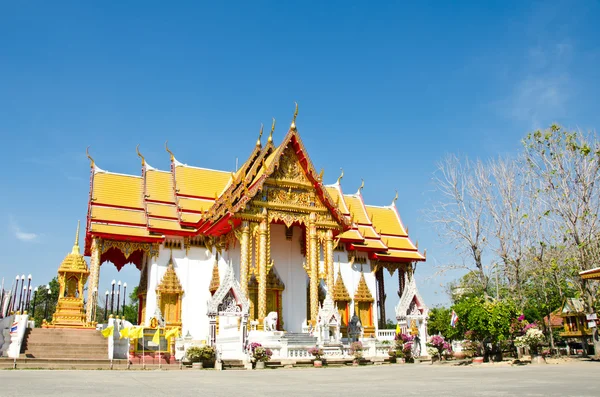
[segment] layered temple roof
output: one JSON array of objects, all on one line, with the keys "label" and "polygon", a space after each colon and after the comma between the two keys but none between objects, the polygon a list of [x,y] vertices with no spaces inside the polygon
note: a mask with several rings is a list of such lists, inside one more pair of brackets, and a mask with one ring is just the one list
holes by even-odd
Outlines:
[{"label": "layered temple roof", "polygon": [[317,173],[297,132],[294,121],[282,143],[276,147],[272,141],[273,126],[267,144],[263,147],[259,138],[247,161],[234,173],[190,166],[179,162],[165,144],[171,159],[171,171],[158,170],[147,164],[143,156],[137,151],[142,163],[141,176],[126,175],[104,171],[96,166],[90,156],[92,170],[91,175],[85,252],[89,255],[91,237],[99,237],[112,240],[159,243],[169,236],[193,237],[200,235],[218,236],[227,233],[242,221],[233,215],[241,212],[262,188],[267,178],[281,177],[280,168],[284,168],[284,157],[294,156],[294,161],[298,162],[304,175],[305,185],[313,189],[319,202],[328,210],[339,229],[335,237],[350,249],[368,252],[371,258],[386,262],[403,262],[422,261],[426,259],[411,241],[398,213],[394,200],[390,206],[381,207],[365,205],[362,195],[362,187],[354,194],[344,194],[341,185],[342,174],[335,184],[323,186],[322,179],[323,171]]}]

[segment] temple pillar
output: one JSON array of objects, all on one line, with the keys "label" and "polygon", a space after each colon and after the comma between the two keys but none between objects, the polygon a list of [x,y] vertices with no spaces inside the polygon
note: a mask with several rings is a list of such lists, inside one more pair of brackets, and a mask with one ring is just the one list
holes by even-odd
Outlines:
[{"label": "temple pillar", "polygon": [[328,293],[331,297],[333,292],[334,287],[333,250],[333,234],[331,230],[327,230],[325,237],[325,265],[327,274],[326,279]]},{"label": "temple pillar", "polygon": [[378,315],[379,319],[378,320],[379,328],[384,328],[386,324],[385,303],[386,296],[385,298],[384,276],[383,267],[380,267],[376,273],[377,288],[379,311]]},{"label": "temple pillar", "polygon": [[263,209],[263,218],[259,227],[259,240],[258,265],[259,269],[258,286],[258,315],[259,327],[263,328],[264,326],[263,322],[266,315],[266,293],[267,271],[267,259],[268,227],[268,221],[267,210]]},{"label": "temple pillar", "polygon": [[240,276],[240,282],[242,294],[244,295],[244,298],[248,299],[248,277],[250,258],[250,230],[249,223],[245,220],[242,224],[242,231],[240,245],[241,253]]},{"label": "temple pillar", "polygon": [[100,260],[101,254],[100,250],[101,240],[98,238],[93,238],[91,245],[90,272],[88,280],[88,290],[86,308],[86,320],[89,324],[95,320],[94,316],[97,296],[94,292],[98,289],[100,266]]},{"label": "temple pillar", "polygon": [[309,231],[308,235],[309,239],[309,250],[308,254],[310,274],[310,312],[312,325],[315,327],[318,315],[318,284],[319,280],[318,271],[318,243],[316,223],[316,213],[310,213],[309,224]]}]

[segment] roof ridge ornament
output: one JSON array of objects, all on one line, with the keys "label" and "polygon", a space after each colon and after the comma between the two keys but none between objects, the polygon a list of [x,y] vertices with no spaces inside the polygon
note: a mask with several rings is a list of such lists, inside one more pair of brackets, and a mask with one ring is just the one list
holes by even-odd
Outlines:
[{"label": "roof ridge ornament", "polygon": [[295,102],[295,110],[292,122],[291,121],[290,129],[295,131],[297,130],[296,125],[296,120],[298,113],[298,104],[299,103]]},{"label": "roof ridge ornament", "polygon": [[272,138],[274,130],[275,130],[276,120],[275,118],[272,118],[272,125],[269,137],[268,138],[268,142],[271,143],[273,142],[273,138]]},{"label": "roof ridge ornament", "polygon": [[89,147],[91,146],[87,146],[86,149],[86,155],[89,160],[90,160],[90,164],[91,168],[94,168],[95,166],[95,162],[94,160],[89,153]]},{"label": "roof ridge ornament", "polygon": [[166,151],[170,154],[170,159],[172,162],[175,158],[173,152],[169,149],[168,144],[168,140],[166,140],[165,143],[165,147]]},{"label": "roof ridge ornament", "polygon": [[396,201],[397,201],[399,196],[398,195],[398,191],[396,188],[395,192],[395,196],[393,200],[391,205],[394,206],[395,206]]},{"label": "roof ridge ornament", "polygon": [[138,156],[139,157],[140,157],[142,163],[142,167],[146,165],[145,159],[143,155],[140,153],[139,148],[140,145],[138,144],[136,147],[136,152]]},{"label": "roof ridge ornament", "polygon": [[364,187],[364,180],[365,179],[361,178],[361,184],[356,194],[359,195],[361,194],[361,191]]},{"label": "roof ridge ornament", "polygon": [[261,123],[260,131],[259,132],[259,136],[257,140],[256,145],[257,147],[261,147],[261,139],[263,132],[264,125]]},{"label": "roof ridge ornament", "polygon": [[339,177],[338,178],[336,183],[339,185],[340,185],[340,183],[344,176],[344,171],[342,167],[340,167],[341,173]]}]

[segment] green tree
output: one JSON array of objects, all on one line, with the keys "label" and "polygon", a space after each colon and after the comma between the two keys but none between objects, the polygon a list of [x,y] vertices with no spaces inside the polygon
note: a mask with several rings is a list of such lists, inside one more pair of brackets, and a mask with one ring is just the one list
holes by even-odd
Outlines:
[{"label": "green tree", "polygon": [[138,286],[135,286],[129,296],[129,303],[126,304],[124,311],[124,315],[125,319],[133,324],[137,325],[138,319],[138,314],[139,302],[138,295],[137,290],[138,292]]},{"label": "green tree", "polygon": [[[47,284],[38,286],[36,292],[31,296],[30,309],[30,315],[33,315],[36,327],[41,327],[43,320],[50,322],[55,311],[59,293],[59,284],[57,278],[55,277]],[[49,285],[50,289],[47,289]],[[34,310],[34,305],[35,307],[35,313]]]},{"label": "green tree", "polygon": [[452,309],[444,307],[435,307],[430,310],[429,315],[429,319],[427,324],[428,330],[428,334],[431,335],[441,334],[444,338],[448,339],[450,333],[449,331],[451,327],[450,322],[452,313]]},{"label": "green tree", "polygon": [[510,327],[511,319],[516,317],[516,305],[511,300],[495,300],[487,299],[483,297],[469,296],[459,301],[451,307],[456,312],[459,319],[456,328],[449,327],[447,331],[449,338],[454,339],[463,338],[466,332],[470,331],[474,332],[476,339],[481,341],[486,340],[495,343],[508,338],[510,334]]}]

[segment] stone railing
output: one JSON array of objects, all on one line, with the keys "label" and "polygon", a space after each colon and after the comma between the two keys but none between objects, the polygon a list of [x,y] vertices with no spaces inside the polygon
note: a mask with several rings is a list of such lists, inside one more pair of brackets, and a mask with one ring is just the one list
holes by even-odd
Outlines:
[{"label": "stone railing", "polygon": [[394,340],[396,335],[396,331],[393,329],[380,329],[378,330],[377,331],[377,339],[381,341],[385,340],[389,340],[390,341]]}]

